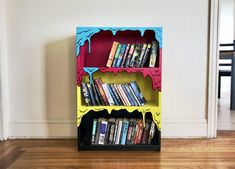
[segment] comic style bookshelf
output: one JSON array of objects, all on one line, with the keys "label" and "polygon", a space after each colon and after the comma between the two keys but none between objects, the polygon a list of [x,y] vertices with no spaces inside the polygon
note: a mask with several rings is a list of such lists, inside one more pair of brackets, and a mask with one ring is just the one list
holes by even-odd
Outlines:
[{"label": "comic style bookshelf", "polygon": [[[76,45],[77,67],[77,119],[78,141],[78,150],[156,150],[160,151],[161,145],[161,87],[162,57],[162,27],[81,27],[77,27],[76,32]],[[139,144],[93,144],[92,139],[94,127],[94,119],[99,119],[101,118],[108,119],[112,118],[117,119],[141,119],[144,131],[147,121],[150,120],[154,123],[154,134],[149,143]],[[94,79],[97,79],[102,78],[103,83],[118,84],[127,84],[131,82],[136,82],[141,92],[145,98],[146,102],[143,106],[137,105],[88,105],[83,92],[82,83],[86,82],[90,84],[94,83]],[[149,68],[148,63],[141,67],[114,67],[106,67],[107,63],[113,43],[117,42],[121,44],[150,44],[154,41],[158,43],[156,62],[154,66]]]}]

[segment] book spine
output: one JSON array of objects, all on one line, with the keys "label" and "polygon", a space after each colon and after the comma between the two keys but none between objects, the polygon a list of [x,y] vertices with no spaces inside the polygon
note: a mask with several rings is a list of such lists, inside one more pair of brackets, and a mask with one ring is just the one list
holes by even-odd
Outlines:
[{"label": "book spine", "polygon": [[132,93],[132,97],[133,95],[135,102],[136,100],[137,106],[141,106],[141,104],[135,94],[133,90],[134,89],[132,89],[130,84],[128,84],[128,87],[131,93]]},{"label": "book spine", "polygon": [[143,136],[141,142],[143,144],[147,144],[148,143],[148,139],[150,130],[151,122],[150,120],[146,120],[146,125],[143,132]]},{"label": "book spine", "polygon": [[126,89],[125,85],[123,84],[121,84],[121,86],[127,98],[131,105],[131,106],[135,106],[135,105],[127,90]]},{"label": "book spine", "polygon": [[96,106],[96,104],[94,94],[92,89],[92,85],[91,87],[90,83],[87,83],[88,90],[91,98],[92,106]]},{"label": "book spine", "polygon": [[109,86],[110,86],[119,104],[120,105],[124,105],[119,96],[114,86],[114,84],[110,84]]},{"label": "book spine", "polygon": [[94,95],[95,100],[98,106],[101,105],[101,104],[98,94],[96,90],[95,85],[93,82],[92,84],[91,84]]},{"label": "book spine", "polygon": [[110,106],[111,106],[115,105],[114,101],[109,91],[106,83],[103,83],[102,86],[106,95],[107,98]]},{"label": "book spine", "polygon": [[124,99],[125,103],[126,101],[127,106],[131,106],[131,104],[126,95],[121,86],[121,84],[118,84],[117,86],[121,94]]},{"label": "book spine", "polygon": [[136,82],[135,81],[130,83],[131,87],[133,90],[137,98],[141,104],[143,106],[146,102],[146,101],[139,88]]},{"label": "book spine", "polygon": [[86,83],[83,82],[82,85],[82,89],[86,104],[89,106],[91,106],[92,105],[90,97],[88,88],[87,87]]},{"label": "book spine", "polygon": [[113,144],[114,140],[115,126],[115,120],[114,122],[112,121],[111,120],[111,124],[109,137],[108,141],[109,139],[108,144]]},{"label": "book spine", "polygon": [[141,66],[139,67],[144,67],[145,64],[149,55],[149,53],[151,49],[152,44],[151,46],[150,42],[147,46],[147,48],[144,54],[143,58],[141,62]]},{"label": "book spine", "polygon": [[97,86],[99,90],[103,100],[105,104],[105,105],[109,105],[107,98],[104,91],[102,87],[102,80],[100,79],[95,79],[95,81],[94,79],[95,83]]},{"label": "book spine", "polygon": [[141,65],[141,63],[142,61],[146,50],[147,44],[143,44],[143,47],[142,47],[140,55],[135,64],[135,67],[140,67]]},{"label": "book spine", "polygon": [[118,57],[116,63],[115,67],[120,67],[123,57],[125,53],[126,47],[127,45],[126,44],[122,44],[122,46]]},{"label": "book spine", "polygon": [[97,85],[95,84],[94,84],[96,91],[98,95],[100,102],[101,100],[101,105],[105,105],[105,103],[101,94],[99,90]]},{"label": "book spine", "polygon": [[133,144],[137,144],[137,141],[139,133],[139,123],[138,125],[139,121],[139,119],[136,123],[135,134],[133,141]]},{"label": "book spine", "polygon": [[115,96],[115,95],[112,89],[110,84],[107,84],[108,89],[111,95],[111,97],[112,97],[115,104],[115,105],[120,106],[120,105],[116,97]]},{"label": "book spine", "polygon": [[133,121],[130,119],[128,130],[127,135],[126,144],[130,144],[131,140],[131,135],[133,127]]},{"label": "book spine", "polygon": [[129,51],[126,59],[125,66],[123,67],[129,67],[130,62],[134,51],[135,49],[135,44],[132,44]]},{"label": "book spine", "polygon": [[127,57],[130,47],[130,44],[127,44],[127,46],[122,60],[121,65],[120,67],[124,67]]},{"label": "book spine", "polygon": [[142,45],[141,47],[141,44],[137,44],[136,48],[135,49],[132,57],[130,62],[129,67],[134,67],[135,66],[138,59],[140,55]]},{"label": "book spine", "polygon": [[97,125],[97,119],[93,119],[93,123],[92,134],[92,144],[95,144],[95,138]]},{"label": "book spine", "polygon": [[132,93],[129,87],[129,84],[125,84],[124,87],[125,85],[126,90],[132,101],[134,106],[138,106],[138,104],[136,100],[135,101],[135,97]]},{"label": "book spine", "polygon": [[108,121],[107,126],[106,132],[105,135],[104,144],[107,145],[109,141],[109,138],[111,126],[111,121]]},{"label": "book spine", "polygon": [[139,131],[136,144],[140,144],[141,142],[142,137],[143,133],[143,121],[142,120],[139,122],[138,131],[139,129],[138,133]]},{"label": "book spine", "polygon": [[122,44],[118,44],[118,46],[114,57],[113,62],[111,67],[115,67],[117,60],[118,57],[122,46]]},{"label": "book spine", "polygon": [[99,144],[103,145],[104,143],[106,131],[107,126],[107,122],[108,121],[102,120],[100,125],[99,132],[99,139],[98,144]]},{"label": "book spine", "polygon": [[115,123],[114,136],[112,144],[115,144],[116,142],[118,129],[119,119],[116,119]]},{"label": "book spine", "polygon": [[153,138],[155,134],[155,129],[156,131],[155,126],[155,125],[154,121],[152,121],[149,134],[148,143],[149,144],[151,144]]},{"label": "book spine", "polygon": [[132,132],[131,135],[130,144],[134,144],[135,136],[136,138],[137,129],[138,125],[136,120],[134,121],[133,122]]},{"label": "book spine", "polygon": [[128,106],[128,104],[126,103],[124,98],[119,89],[118,85],[116,84],[114,84],[113,87],[114,87],[122,102],[124,106]]},{"label": "book spine", "polygon": [[114,57],[115,53],[116,53],[116,49],[117,49],[119,43],[114,41],[110,52],[106,66],[109,67],[111,67]]},{"label": "book spine", "polygon": [[126,119],[127,120],[123,120],[123,124],[122,125],[124,126],[122,126],[121,141],[121,145],[125,145],[126,143],[128,129],[129,123],[130,122]]},{"label": "book spine", "polygon": [[122,119],[119,119],[118,123],[117,134],[115,142],[115,144],[120,144],[120,140],[122,129]]},{"label": "book spine", "polygon": [[154,40],[152,43],[152,47],[150,57],[149,67],[155,67],[157,55],[157,44]]},{"label": "book spine", "polygon": [[93,144],[98,144],[99,140],[99,130],[101,122],[98,118],[97,124],[95,138],[95,143]]}]

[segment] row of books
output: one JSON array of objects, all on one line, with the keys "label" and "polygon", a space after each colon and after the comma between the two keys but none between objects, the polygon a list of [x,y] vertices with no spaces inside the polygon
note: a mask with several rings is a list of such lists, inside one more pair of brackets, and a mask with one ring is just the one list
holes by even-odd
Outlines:
[{"label": "row of books", "polygon": [[85,82],[82,83],[82,89],[86,104],[89,106],[101,106],[99,105],[108,106],[143,106],[146,102],[146,100],[141,92],[139,87],[136,81],[124,84],[104,83],[102,82],[101,78],[93,79],[93,83]]},{"label": "row of books", "polygon": [[136,119],[132,118],[130,119],[124,118],[119,118],[115,119],[113,118],[107,119],[103,118],[93,119],[93,126],[92,131],[91,144],[96,145],[94,144],[103,145],[118,145],[139,144],[151,144],[151,142],[155,134],[156,130],[155,124],[152,120],[148,119],[146,119],[146,123],[144,128],[143,124],[143,120],[141,119]]},{"label": "row of books", "polygon": [[[153,41],[151,45],[151,43],[145,44],[147,43],[141,44],[122,44],[118,42],[114,41],[110,52],[106,66],[109,67],[135,67],[139,68],[140,67],[144,67],[145,64],[148,64],[148,67],[155,67],[158,54],[159,45],[157,41]],[[150,61],[149,62],[149,63],[146,62]]]}]

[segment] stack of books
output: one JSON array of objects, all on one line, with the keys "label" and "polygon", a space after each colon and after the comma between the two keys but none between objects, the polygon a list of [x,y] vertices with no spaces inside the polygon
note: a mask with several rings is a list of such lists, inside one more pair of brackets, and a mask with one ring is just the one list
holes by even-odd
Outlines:
[{"label": "stack of books", "polygon": [[93,83],[85,82],[82,83],[82,89],[86,104],[89,106],[102,106],[100,105],[107,106],[141,106],[145,105],[146,101],[146,100],[141,92],[139,87],[135,80],[134,82],[127,83],[123,84],[105,83],[102,82],[101,78],[93,79]]},{"label": "stack of books", "polygon": [[145,128],[143,125],[143,121],[142,119],[138,119],[130,118],[132,119],[123,118],[119,118],[115,119],[113,118],[107,119],[103,118],[93,119],[92,137],[91,140],[91,144],[96,145],[94,144],[103,145],[120,145],[141,144],[151,144],[151,142],[155,134],[156,130],[155,124],[152,120],[148,119],[146,119],[146,124]]},{"label": "stack of books", "polygon": [[147,67],[155,67],[158,54],[159,45],[157,41],[153,41],[151,45],[151,43],[141,44],[122,44],[118,42],[114,41],[110,52],[106,66],[109,67],[115,67],[117,68],[122,67],[120,68],[127,67],[133,67],[137,68],[144,67],[147,63]]}]

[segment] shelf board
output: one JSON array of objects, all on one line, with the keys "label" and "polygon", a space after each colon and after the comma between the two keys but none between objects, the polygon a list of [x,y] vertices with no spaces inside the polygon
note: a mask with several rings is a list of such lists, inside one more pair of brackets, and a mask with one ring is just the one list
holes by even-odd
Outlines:
[{"label": "shelf board", "polygon": [[146,144],[130,145],[85,145],[81,143],[79,146],[79,150],[89,150],[87,151],[93,150],[97,151],[101,150],[112,151],[117,150],[124,151],[122,150],[131,151],[160,151],[160,145],[150,145]]}]

